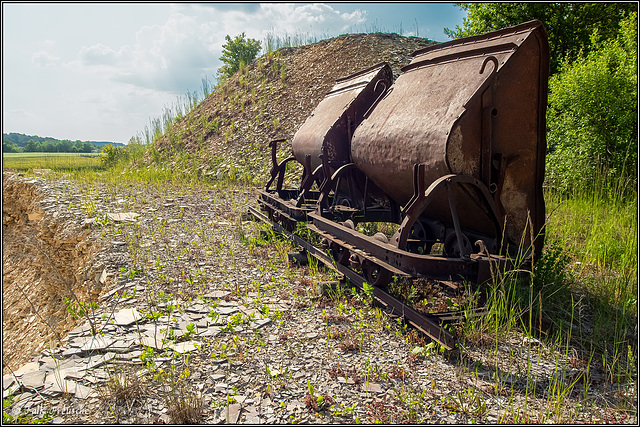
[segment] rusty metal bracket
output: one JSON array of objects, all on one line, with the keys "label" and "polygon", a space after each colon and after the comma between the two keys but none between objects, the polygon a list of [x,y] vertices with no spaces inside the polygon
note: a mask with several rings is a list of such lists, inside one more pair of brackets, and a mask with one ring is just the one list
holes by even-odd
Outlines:
[{"label": "rusty metal bracket", "polygon": [[498,64],[499,64],[498,60],[495,56],[491,55],[485,58],[480,69],[479,74],[483,74],[486,66],[489,61],[493,62],[494,66],[492,73],[493,74],[497,72]]},{"label": "rusty metal bracket", "polygon": [[421,191],[424,185],[423,181],[420,180],[421,168],[419,165],[414,165],[414,196],[405,208],[405,217],[400,227],[392,239],[398,249],[406,249],[408,237],[414,224],[420,216],[434,200],[436,191],[443,188],[447,191],[452,219],[458,242],[462,242],[463,237],[458,217],[455,203],[450,187],[453,184],[465,184],[476,190],[482,197],[488,209],[488,213],[493,224],[497,241],[501,241],[502,237],[502,229],[500,223],[500,217],[492,196],[484,184],[476,178],[466,175],[446,175],[436,180],[428,187],[426,191]]},{"label": "rusty metal bracket", "polygon": [[460,256],[461,258],[468,259],[471,252],[471,247],[464,249],[463,243],[466,238],[463,234],[461,228],[459,219],[457,211],[456,202],[453,196],[451,188],[451,181],[445,179],[444,183],[447,193],[449,204],[451,214],[454,225],[455,235],[457,240]]},{"label": "rusty metal bracket", "polygon": [[277,176],[276,190],[279,194],[282,190],[283,183],[286,170],[286,165],[288,162],[296,160],[295,157],[290,157],[277,164],[277,143],[287,141],[284,139],[280,139],[278,140],[272,140],[269,144],[272,150],[271,152],[272,156],[272,168],[270,172],[271,177],[264,187],[264,191],[268,191],[271,185]]},{"label": "rusty metal bracket", "polygon": [[404,212],[405,217],[400,227],[391,240],[396,242],[396,246],[400,249],[406,249],[408,237],[414,224],[424,209],[425,208],[417,208],[422,205],[425,198],[429,195],[425,193],[425,185],[424,180],[425,168],[425,164],[414,164],[413,175],[413,184],[414,192],[412,197],[404,208]]},{"label": "rusty metal bracket", "polygon": [[378,80],[375,84],[373,91],[376,92],[380,83],[384,86],[380,94],[372,104],[363,115],[363,118],[367,118],[371,112],[379,102],[386,94],[388,88],[386,82],[382,80]]},{"label": "rusty metal bracket", "polygon": [[493,155],[491,168],[492,176],[489,190],[493,195],[496,206],[501,216],[505,216],[505,209],[500,198],[501,197],[507,163],[507,159],[505,155],[501,153],[497,153]]},{"label": "rusty metal bracket", "polygon": [[300,193],[296,201],[296,207],[300,207],[304,201],[308,194],[314,181],[313,173],[311,170],[311,155],[307,154],[305,157],[305,161],[303,165],[303,177],[301,182]]},{"label": "rusty metal bracket", "polygon": [[322,150],[322,154],[320,155],[321,163],[321,168],[323,175],[323,180],[319,188],[320,195],[317,206],[317,210],[320,214],[322,212],[322,208],[328,208],[328,196],[329,192],[333,189],[330,170],[328,162],[328,149],[326,145],[323,145]]},{"label": "rusty metal bracket", "polygon": [[[355,204],[357,198],[355,186],[353,185],[352,174],[353,170],[357,167],[353,163],[349,163],[342,166],[335,171],[331,178],[332,182],[336,183],[333,186],[335,193],[340,187],[340,185],[343,179],[347,179],[350,195],[350,200]],[[337,193],[334,197],[333,203],[330,209],[335,209],[336,204],[338,203]]]}]

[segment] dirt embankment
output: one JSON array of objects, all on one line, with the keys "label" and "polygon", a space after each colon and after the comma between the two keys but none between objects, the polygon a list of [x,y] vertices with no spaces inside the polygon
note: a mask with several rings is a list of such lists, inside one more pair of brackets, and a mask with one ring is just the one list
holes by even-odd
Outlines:
[{"label": "dirt embankment", "polygon": [[68,311],[65,298],[74,299],[74,295],[81,301],[98,298],[100,290],[100,276],[103,270],[92,264],[93,256],[98,249],[98,244],[89,237],[90,231],[74,223],[58,218],[59,212],[53,201],[46,198],[32,181],[19,180],[14,174],[3,173],[3,267],[2,272],[3,284],[3,374],[8,373],[7,366],[14,370],[31,359],[32,355],[48,347],[57,347],[68,331],[76,327],[76,321]]}]

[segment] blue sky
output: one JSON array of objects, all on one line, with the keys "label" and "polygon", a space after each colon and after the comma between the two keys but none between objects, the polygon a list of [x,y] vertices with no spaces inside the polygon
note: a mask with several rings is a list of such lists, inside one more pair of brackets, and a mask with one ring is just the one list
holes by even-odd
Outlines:
[{"label": "blue sky", "polygon": [[3,53],[3,133],[14,132],[65,139],[126,142],[149,124],[149,118],[160,116],[164,107],[173,105],[180,95],[200,89],[202,77],[213,78],[221,64],[219,59],[226,34],[233,36],[245,32],[248,37],[264,41],[267,33],[279,35],[315,35],[318,39],[350,32],[386,31],[419,36],[438,41],[447,41],[442,29],[461,25],[465,13],[450,3],[138,3],[2,3]]}]

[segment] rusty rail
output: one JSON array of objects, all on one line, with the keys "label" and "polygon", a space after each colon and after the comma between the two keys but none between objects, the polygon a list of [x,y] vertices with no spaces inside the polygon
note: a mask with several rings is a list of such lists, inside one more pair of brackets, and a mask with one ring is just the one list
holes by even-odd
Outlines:
[{"label": "rusty rail", "polygon": [[[379,304],[390,309],[389,314],[403,317],[410,324],[427,335],[447,349],[452,350],[455,346],[456,339],[454,335],[445,329],[441,323],[444,320],[457,320],[462,317],[463,313],[440,313],[428,316],[421,314],[377,287],[373,287],[373,296]],[[249,207],[249,212],[260,220],[272,226],[277,232],[292,237],[294,242],[329,268],[338,272],[351,283],[362,290],[365,279],[356,272],[346,266],[334,262],[325,252],[298,236],[288,231],[279,224],[273,222],[266,216],[253,207]],[[478,315],[480,311],[471,314]]]}]

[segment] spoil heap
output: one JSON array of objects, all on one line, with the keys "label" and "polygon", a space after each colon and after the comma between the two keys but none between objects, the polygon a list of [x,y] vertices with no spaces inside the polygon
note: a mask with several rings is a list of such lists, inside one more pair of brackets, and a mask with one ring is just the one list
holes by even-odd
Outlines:
[{"label": "spoil heap", "polygon": [[[335,83],[336,79],[347,76],[385,61],[391,66],[395,79],[400,73],[401,67],[409,63],[413,52],[436,43],[426,39],[414,37],[404,37],[394,34],[373,33],[369,34],[348,34],[301,47],[280,49],[263,56],[230,78],[189,113],[169,129],[157,143],[157,147],[160,152],[178,149],[197,156],[202,174],[232,175],[234,171],[248,175],[257,183],[266,177],[271,166],[268,145],[271,140],[284,139],[288,142],[280,145],[280,156],[287,156],[290,151],[290,142],[294,134]],[[168,156],[160,159],[148,157],[144,162],[174,163],[175,159]]]}]

